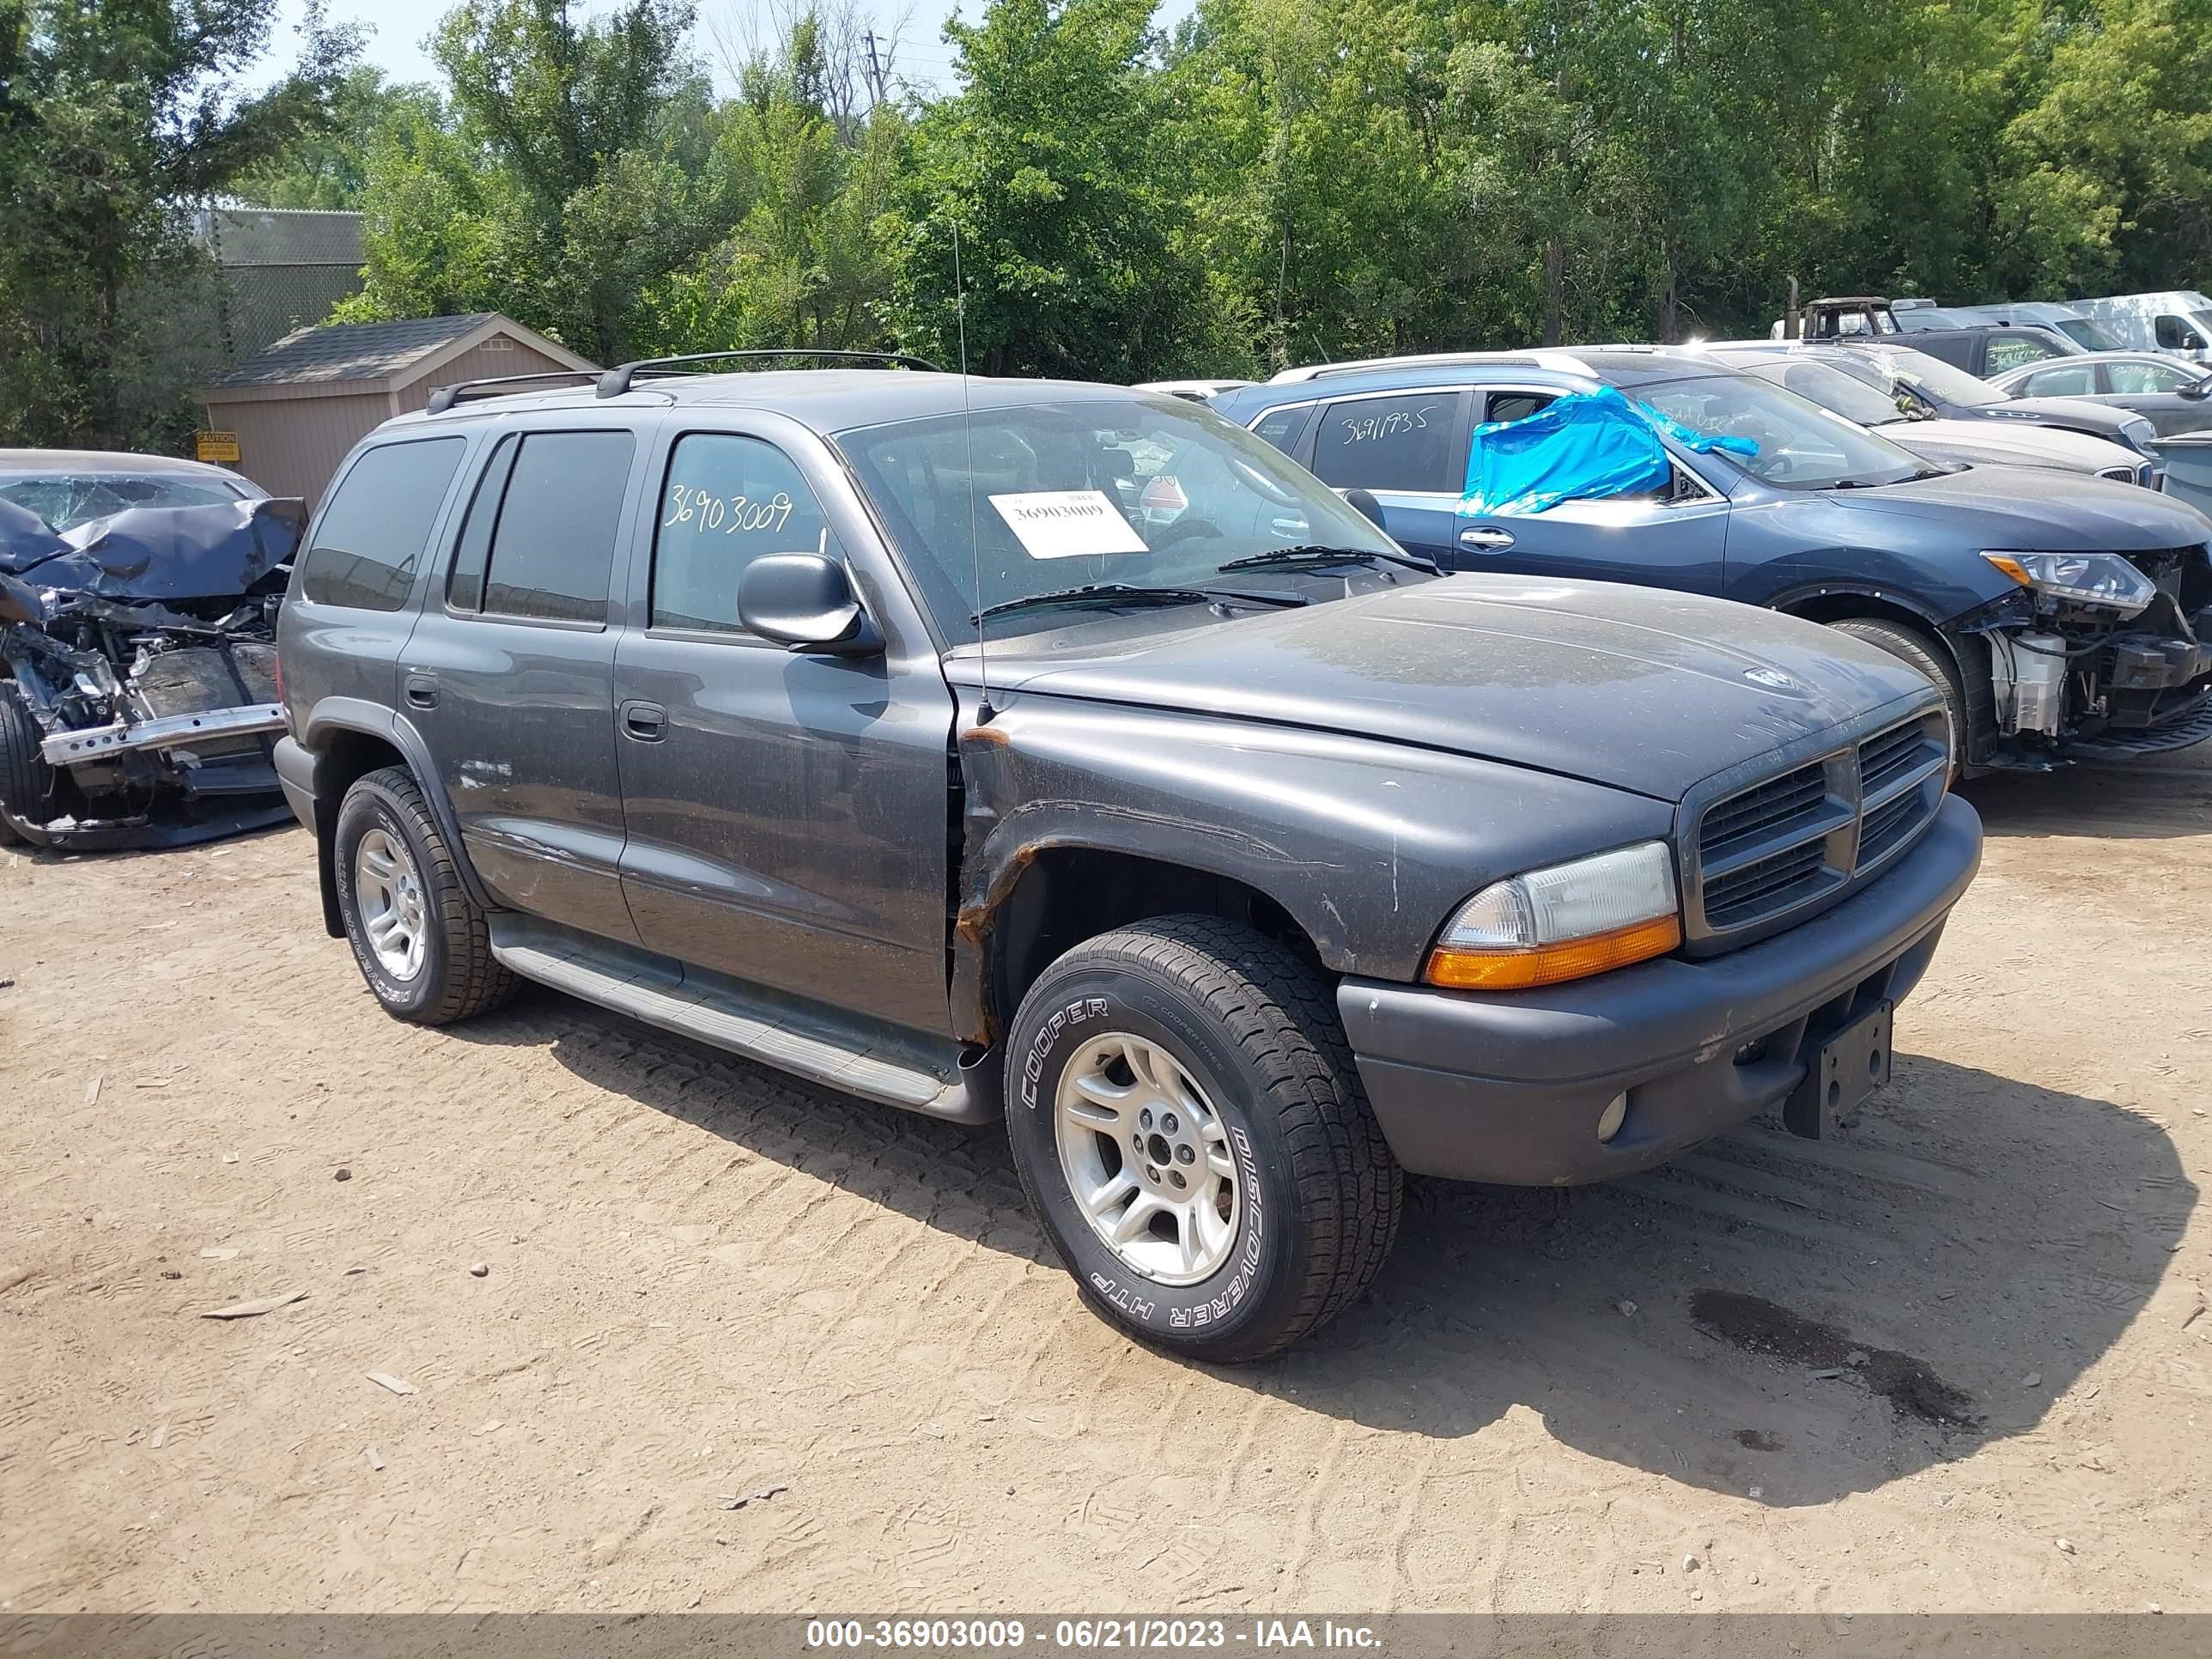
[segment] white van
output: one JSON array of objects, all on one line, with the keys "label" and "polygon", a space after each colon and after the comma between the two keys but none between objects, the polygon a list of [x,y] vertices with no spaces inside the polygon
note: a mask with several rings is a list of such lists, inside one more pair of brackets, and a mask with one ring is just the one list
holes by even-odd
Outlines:
[{"label": "white van", "polygon": [[2126,349],[2163,351],[2201,361],[2212,360],[2212,300],[2201,292],[2188,290],[2135,295],[2072,301],[2071,308],[2097,321]]}]

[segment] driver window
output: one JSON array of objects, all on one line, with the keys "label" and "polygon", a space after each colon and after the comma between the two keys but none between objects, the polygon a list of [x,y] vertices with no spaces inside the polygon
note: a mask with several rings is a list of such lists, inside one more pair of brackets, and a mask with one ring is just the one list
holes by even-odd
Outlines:
[{"label": "driver window", "polygon": [[2112,393],[2133,395],[2175,392],[2193,378],[2179,369],[2162,365],[2130,362],[2114,362],[2105,365]]},{"label": "driver window", "polygon": [[2024,364],[2061,355],[2057,348],[2029,336],[2007,338],[1993,337],[1989,340],[1986,374],[1994,375]]},{"label": "driver window", "polygon": [[671,457],[659,500],[652,577],[651,627],[740,634],[736,592],[740,576],[755,558],[771,553],[818,550],[840,558],[842,551],[826,524],[818,500],[795,465],[781,451],[762,440],[727,434],[690,434],[679,439]]},{"label": "driver window", "polygon": [[2154,325],[2155,339],[2160,349],[2171,350],[2194,350],[2203,349],[2205,343],[2202,336],[2182,318],[2170,314],[2158,316]]}]

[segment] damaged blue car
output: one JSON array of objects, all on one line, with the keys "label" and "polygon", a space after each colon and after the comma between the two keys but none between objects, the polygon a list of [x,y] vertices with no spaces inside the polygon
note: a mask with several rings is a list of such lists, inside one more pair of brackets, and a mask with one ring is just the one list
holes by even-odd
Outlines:
[{"label": "damaged blue car", "polygon": [[1774,384],[1729,371],[1703,353],[1643,346],[1401,358],[1299,368],[1213,398],[1213,407],[1318,473],[1407,548],[1447,568],[1629,583],[1733,599],[1827,623],[1919,668],[1945,695],[1964,771],[2127,757],[2181,748],[2212,735],[2212,521],[2191,506],[2135,485],[2026,467],[1933,463]]},{"label": "damaged blue car", "polygon": [[281,822],[288,817],[270,755],[282,726],[274,626],[306,517],[303,501],[270,498],[248,481],[215,467],[155,457],[92,453],[0,451],[0,842],[98,850],[189,844]]}]

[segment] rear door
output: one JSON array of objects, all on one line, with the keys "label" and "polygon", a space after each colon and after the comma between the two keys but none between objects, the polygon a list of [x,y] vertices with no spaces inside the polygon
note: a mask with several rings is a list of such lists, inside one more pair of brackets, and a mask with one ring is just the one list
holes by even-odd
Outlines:
[{"label": "rear door", "polygon": [[[1386,530],[1401,545],[1448,564],[1455,542],[1454,518],[1464,489],[1470,393],[1461,388],[1372,392],[1322,403],[1310,434],[1300,432],[1299,447],[1310,447],[1309,468],[1326,483],[1342,491],[1361,489],[1371,493],[1382,508]],[[1273,411],[1260,425],[1288,421],[1294,411]]]},{"label": "rear door", "polygon": [[496,899],[526,913],[627,943],[637,939],[619,884],[623,818],[616,760],[611,594],[627,572],[622,555],[630,512],[641,489],[647,446],[634,432],[544,417],[543,424],[518,422],[498,437],[475,482],[441,592],[429,595],[400,665],[400,705],[426,738],[477,872]]},{"label": "rear door", "polygon": [[[1660,494],[1561,502],[1540,514],[1461,515],[1455,520],[1450,560],[1457,568],[1505,570],[1622,582],[1713,593],[1723,592],[1729,503],[1717,489],[1677,460],[1670,489]],[[1559,395],[1554,387],[1510,386],[1482,389],[1481,422],[1513,421],[1534,414]]]},{"label": "rear door", "polygon": [[[952,701],[933,643],[922,635],[889,561],[831,453],[818,437],[776,416],[717,413],[711,430],[672,419],[653,463],[653,510],[645,519],[614,667],[619,765],[628,835],[622,882],[643,944],[691,964],[941,1036],[946,1033]],[[789,550],[845,557],[890,644],[879,657],[795,655],[746,631],[738,620],[737,581],[755,558]]]}]

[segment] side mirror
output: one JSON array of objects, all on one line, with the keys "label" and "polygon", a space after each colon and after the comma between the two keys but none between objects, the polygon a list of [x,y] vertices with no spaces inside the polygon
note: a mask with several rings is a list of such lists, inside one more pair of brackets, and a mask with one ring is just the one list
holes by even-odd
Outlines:
[{"label": "side mirror", "polygon": [[1354,488],[1346,491],[1344,497],[1346,502],[1379,529],[1388,530],[1381,504],[1370,490]]},{"label": "side mirror", "polygon": [[740,577],[737,595],[739,623],[749,630],[797,653],[859,656],[880,652],[884,642],[865,613],[842,562],[815,552],[793,552],[764,556],[753,561]]},{"label": "side mirror", "polygon": [[2191,400],[2202,400],[2212,395],[2212,379],[2205,379],[2178,387],[2179,395]]}]

